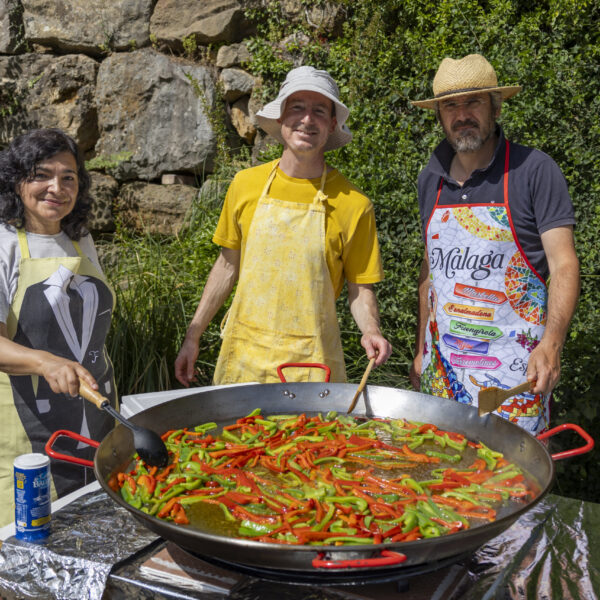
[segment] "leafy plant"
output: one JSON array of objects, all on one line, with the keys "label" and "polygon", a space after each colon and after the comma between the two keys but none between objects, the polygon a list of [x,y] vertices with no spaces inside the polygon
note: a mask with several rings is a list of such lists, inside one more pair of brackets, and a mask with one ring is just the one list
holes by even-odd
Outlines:
[{"label": "leafy plant", "polygon": [[112,154],[108,156],[98,156],[88,160],[84,163],[87,170],[109,171],[116,168],[121,163],[129,160],[134,153],[130,151],[123,151],[121,152]]}]

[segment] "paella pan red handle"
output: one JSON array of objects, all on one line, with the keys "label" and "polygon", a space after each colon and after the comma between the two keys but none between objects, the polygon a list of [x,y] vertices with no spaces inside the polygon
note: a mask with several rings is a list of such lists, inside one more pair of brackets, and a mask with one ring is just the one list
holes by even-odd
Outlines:
[{"label": "paella pan red handle", "polygon": [[288,383],[284,376],[282,370],[287,367],[309,367],[320,368],[325,370],[325,382],[329,382],[330,378],[330,374],[331,370],[327,365],[319,363],[285,363],[277,366],[277,373],[282,383]]},{"label": "paella pan red handle", "polygon": [[564,451],[551,455],[551,457],[554,461],[572,457],[586,453],[592,450],[594,446],[594,441],[588,433],[584,431],[581,427],[575,424],[565,423],[536,436],[538,440],[545,440],[565,430],[569,429],[574,431],[580,435],[587,443],[583,446],[570,450]]},{"label": "paella pan red handle", "polygon": [[73,463],[92,468],[94,467],[93,461],[75,457],[57,452],[52,447],[54,443],[60,436],[69,437],[93,447],[97,449],[100,443],[68,430],[57,430],[52,435],[47,442],[45,446],[45,450],[47,455],[55,459]]},{"label": "paella pan red handle", "polygon": [[376,557],[359,559],[352,559],[336,561],[335,560],[325,559],[325,553],[320,553],[317,558],[313,559],[312,564],[314,568],[326,568],[330,569],[345,568],[366,568],[388,566],[400,564],[407,560],[407,556],[401,553],[396,552],[385,549],[381,551],[380,556]]}]

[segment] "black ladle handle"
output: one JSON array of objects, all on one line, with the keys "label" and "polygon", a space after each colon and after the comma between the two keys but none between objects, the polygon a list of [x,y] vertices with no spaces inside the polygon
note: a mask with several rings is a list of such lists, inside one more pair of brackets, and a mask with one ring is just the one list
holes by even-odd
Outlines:
[{"label": "black ladle handle", "polygon": [[80,395],[94,404],[100,409],[108,412],[112,416],[132,431],[138,431],[140,428],[129,421],[110,405],[109,400],[98,392],[89,386],[84,380],[80,378],[80,384],[79,393]]},{"label": "black ladle handle", "polygon": [[132,423],[126,419],[116,410],[111,406],[108,400],[98,392],[89,387],[84,381],[80,379],[80,385],[79,394],[102,410],[106,411],[112,416],[132,431],[135,450],[143,461],[150,465],[162,468],[167,465],[169,458],[168,451],[163,441],[159,435],[153,431],[139,426]]}]

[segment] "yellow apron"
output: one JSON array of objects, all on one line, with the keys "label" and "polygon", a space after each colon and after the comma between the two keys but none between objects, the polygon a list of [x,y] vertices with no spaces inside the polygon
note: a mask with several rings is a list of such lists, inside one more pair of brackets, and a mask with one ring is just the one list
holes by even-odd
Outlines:
[{"label": "yellow apron", "polygon": [[[326,203],[327,196],[323,193],[326,177],[326,166],[323,172],[320,186],[311,204],[273,198],[267,195],[277,171],[277,162],[271,171],[260,198],[249,229],[241,271],[235,295],[222,332],[223,342],[214,375],[215,384],[257,381],[263,383],[278,381],[276,370],[278,365],[288,362],[314,362],[327,364],[331,369],[331,382],[347,381],[335,304],[335,295],[326,261],[325,231]],[[302,381],[320,381],[325,377],[322,369],[303,369],[291,374],[290,379]]]},{"label": "yellow apron", "polygon": [[[114,294],[101,273],[82,252],[77,242],[72,242],[78,257],[31,258],[25,231],[17,230],[21,255],[17,290],[7,318],[8,337],[23,346],[43,350],[81,363],[92,373],[100,386],[99,390],[116,406],[116,394],[112,367],[104,346],[114,304]],[[10,376],[0,372],[0,412],[2,419],[0,430],[0,526],[14,520],[13,462],[16,456],[32,452],[44,453],[44,446],[51,434],[58,429],[68,429],[100,441],[114,426],[112,419],[104,412],[82,399],[54,393],[44,378],[36,376]],[[53,500],[94,480],[92,471],[79,466],[51,460]],[[73,440],[61,437],[56,444],[57,450],[83,458],[93,459],[94,450]]]}]

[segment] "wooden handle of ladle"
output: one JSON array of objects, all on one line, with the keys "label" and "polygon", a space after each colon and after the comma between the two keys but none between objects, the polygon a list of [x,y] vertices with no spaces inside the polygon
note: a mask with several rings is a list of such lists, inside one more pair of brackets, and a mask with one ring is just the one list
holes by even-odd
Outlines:
[{"label": "wooden handle of ladle", "polygon": [[109,402],[107,398],[103,396],[97,391],[91,388],[83,379],[79,378],[79,394],[84,398],[91,402],[95,405],[100,409],[102,409],[105,403]]},{"label": "wooden handle of ladle", "polygon": [[351,413],[354,409],[357,403],[359,395],[360,395],[366,385],[369,374],[373,367],[375,363],[376,357],[370,358],[370,360],[363,375],[362,379],[359,385],[348,409],[347,414]]}]

